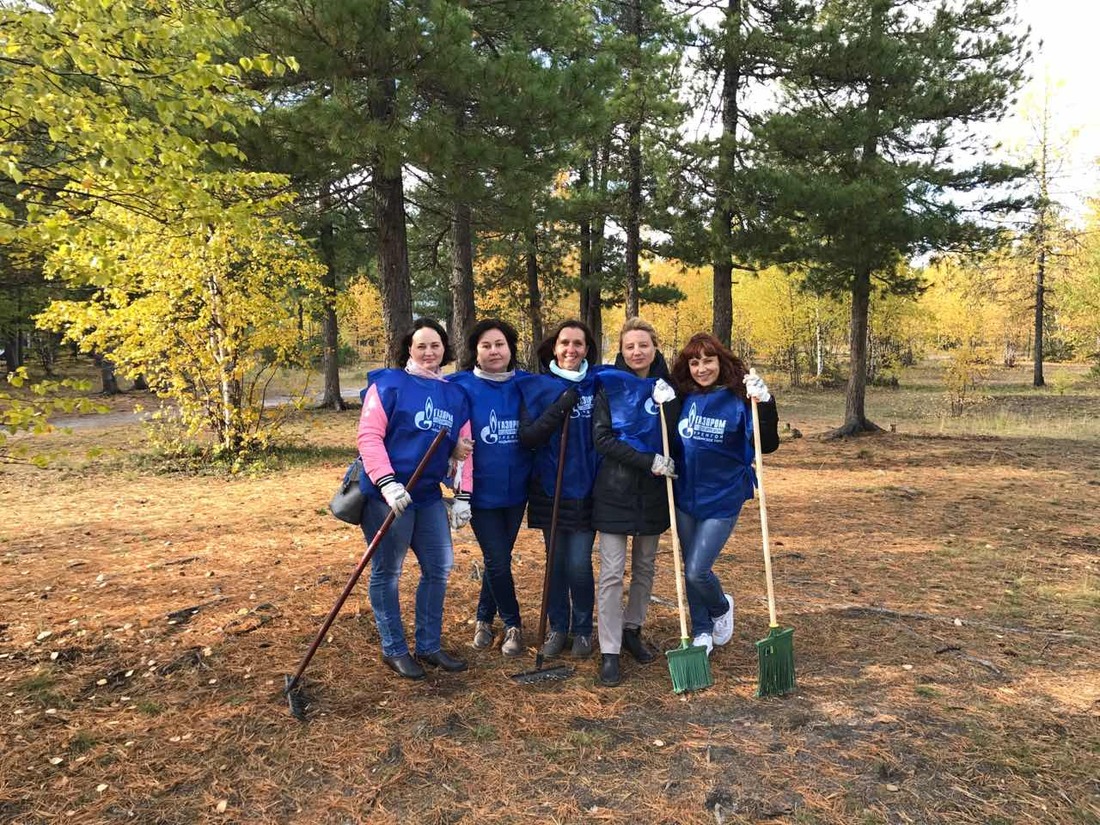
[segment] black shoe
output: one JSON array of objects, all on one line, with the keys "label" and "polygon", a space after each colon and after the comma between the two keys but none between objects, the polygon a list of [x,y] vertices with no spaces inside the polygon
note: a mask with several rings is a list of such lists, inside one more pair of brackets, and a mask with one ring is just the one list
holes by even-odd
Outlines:
[{"label": "black shoe", "polygon": [[382,656],[382,661],[386,665],[401,677],[413,680],[419,680],[425,678],[426,674],[424,670],[408,652],[397,656]]},{"label": "black shoe", "polygon": [[620,684],[621,679],[619,665],[620,654],[603,654],[599,678],[600,683],[605,686],[616,686]]},{"label": "black shoe", "polygon": [[647,664],[655,660],[656,655],[642,639],[640,633],[640,628],[624,628],[622,638],[622,648],[628,652],[639,664]]},{"label": "black shoe", "polygon": [[422,663],[443,669],[448,672],[459,672],[467,670],[468,666],[466,661],[451,656],[441,649],[433,653],[427,654],[417,654],[417,660]]}]

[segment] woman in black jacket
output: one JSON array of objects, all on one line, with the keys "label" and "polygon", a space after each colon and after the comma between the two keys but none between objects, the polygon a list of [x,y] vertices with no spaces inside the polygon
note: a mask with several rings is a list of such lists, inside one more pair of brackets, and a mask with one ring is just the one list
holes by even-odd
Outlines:
[{"label": "woman in black jacket", "polygon": [[[668,368],[658,348],[658,338],[653,326],[637,317],[626,321],[620,333],[620,351],[613,370],[600,372],[593,410],[593,436],[596,450],[602,457],[593,492],[593,526],[599,533],[600,573],[598,587],[599,639],[602,658],[599,682],[609,687],[620,683],[620,651],[623,647],[640,664],[651,662],[656,656],[640,636],[651,594],[659,536],[670,527],[665,478],[674,474],[673,462],[663,456],[659,409],[651,397],[658,379],[668,379]],[[632,537],[630,591],[624,613],[623,594],[628,538]]]},{"label": "woman in black jacket", "polygon": [[[591,421],[596,368],[590,368],[586,357],[593,347],[593,333],[580,320],[563,321],[538,348],[539,363],[545,374],[524,376],[519,382],[521,401],[518,437],[521,446],[535,450],[527,510],[529,528],[542,528],[549,554],[551,532],[556,535],[547,602],[547,615],[550,629],[541,649],[544,658],[560,656],[572,634],[571,656],[586,659],[593,651],[594,580],[591,555],[595,534],[591,523],[593,486],[596,473],[597,457],[593,446]],[[553,524],[555,487],[559,473],[559,456],[562,434],[567,425],[566,460],[560,465],[561,491],[555,531]]]}]

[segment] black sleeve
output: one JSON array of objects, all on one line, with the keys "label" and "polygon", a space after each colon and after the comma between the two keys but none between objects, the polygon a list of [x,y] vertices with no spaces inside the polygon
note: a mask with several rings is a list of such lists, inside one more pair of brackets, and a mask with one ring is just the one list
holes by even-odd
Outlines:
[{"label": "black sleeve", "polygon": [[775,452],[778,448],[780,443],[778,429],[779,418],[774,395],[770,401],[762,403],[758,402],[758,414],[760,425],[761,450],[765,454]]},{"label": "black sleeve", "polygon": [[518,436],[520,445],[528,449],[533,449],[547,442],[556,431],[560,431],[563,421],[571,412],[578,399],[578,394],[575,388],[570,387],[536,419],[532,420],[525,406],[521,404]]},{"label": "black sleeve", "polygon": [[601,388],[595,396],[593,410],[593,434],[596,451],[602,455],[610,457],[625,465],[633,467],[641,471],[649,471],[652,467],[654,454],[641,452],[631,447],[617,438],[612,428],[609,404],[605,393]]}]

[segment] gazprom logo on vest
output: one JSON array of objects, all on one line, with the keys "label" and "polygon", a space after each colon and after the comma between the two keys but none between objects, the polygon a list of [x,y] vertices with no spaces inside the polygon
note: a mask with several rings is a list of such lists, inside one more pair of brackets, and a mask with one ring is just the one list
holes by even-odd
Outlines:
[{"label": "gazprom logo on vest", "polygon": [[590,394],[579,397],[578,401],[571,412],[570,417],[575,419],[580,418],[591,418],[594,395]]},{"label": "gazprom logo on vest", "polygon": [[453,415],[447,410],[435,407],[430,395],[426,400],[424,409],[416,413],[414,419],[415,426],[422,430],[438,430],[444,428],[453,429]]},{"label": "gazprom logo on vest", "polygon": [[498,419],[495,409],[491,409],[488,426],[481,428],[480,437],[484,444],[509,443],[515,443],[517,440],[519,421],[515,419]]},{"label": "gazprom logo on vest", "polygon": [[726,419],[701,416],[697,414],[697,407],[694,402],[688,411],[688,415],[679,422],[678,430],[682,438],[711,442],[718,442],[723,439],[727,423]]}]

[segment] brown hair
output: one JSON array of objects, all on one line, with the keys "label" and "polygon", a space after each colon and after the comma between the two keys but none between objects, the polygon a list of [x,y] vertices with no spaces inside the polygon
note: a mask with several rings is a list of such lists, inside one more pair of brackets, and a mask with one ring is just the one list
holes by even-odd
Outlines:
[{"label": "brown hair", "polygon": [[549,371],[549,363],[554,360],[554,354],[557,338],[564,329],[571,328],[580,329],[584,334],[586,345],[586,359],[593,352],[594,340],[593,334],[586,324],[576,319],[568,319],[557,325],[552,333],[546,337],[537,349],[537,357],[544,372]]},{"label": "brown hair", "polygon": [[[747,373],[744,363],[738,358],[712,334],[704,332],[693,335],[676,358],[671,370],[671,376],[678,391],[683,394],[700,391],[705,392],[720,387],[728,388],[744,400],[747,396],[742,380]],[[698,359],[707,356],[714,356],[718,358],[719,366],[718,380],[709,388],[700,387],[691,375],[689,364],[692,359]]]}]

